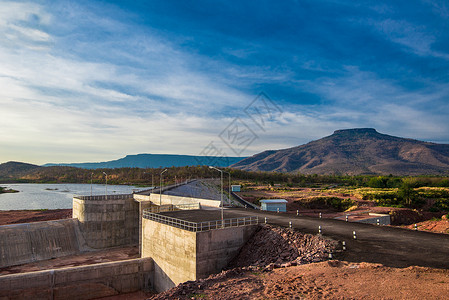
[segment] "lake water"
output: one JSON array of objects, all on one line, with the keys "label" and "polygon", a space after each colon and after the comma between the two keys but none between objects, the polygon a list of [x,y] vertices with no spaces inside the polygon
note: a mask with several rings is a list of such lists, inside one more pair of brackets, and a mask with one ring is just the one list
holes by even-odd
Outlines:
[{"label": "lake water", "polygon": [[[74,195],[91,195],[91,184],[0,184],[0,186],[19,191],[19,193],[8,193],[0,194],[0,210],[42,209],[63,209],[72,208],[72,199]],[[118,185],[108,185],[107,188],[108,194],[129,194],[135,191],[143,189],[134,186]],[[105,185],[93,184],[92,187],[92,195],[105,195]]]}]

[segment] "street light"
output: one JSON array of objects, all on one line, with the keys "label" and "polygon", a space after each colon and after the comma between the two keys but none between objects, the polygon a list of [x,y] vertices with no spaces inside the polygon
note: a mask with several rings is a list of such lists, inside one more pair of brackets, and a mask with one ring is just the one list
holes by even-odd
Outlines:
[{"label": "street light", "polygon": [[91,174],[91,198],[93,194],[92,190],[93,180],[93,171]]},{"label": "street light", "polygon": [[221,174],[221,215],[222,227],[224,227],[224,223],[223,210],[223,171],[219,169],[212,166],[209,166],[210,169],[214,169],[220,172]]},{"label": "street light", "polygon": [[229,189],[228,193],[229,192],[228,198],[229,196],[229,204],[231,204],[231,173],[223,170],[223,172],[227,173],[229,176],[229,184],[228,191]]},{"label": "street light", "polygon": [[[151,174],[152,181],[151,188],[153,191],[154,187],[154,174]],[[144,174],[148,174],[151,172],[144,172]]]},{"label": "street light", "polygon": [[105,190],[105,198],[107,201],[107,188],[108,174],[107,175],[104,171],[103,174],[104,174],[106,179]]},{"label": "street light", "polygon": [[162,185],[162,174],[168,170],[169,169],[167,169],[163,170],[160,174],[160,207],[161,205],[161,199]]}]

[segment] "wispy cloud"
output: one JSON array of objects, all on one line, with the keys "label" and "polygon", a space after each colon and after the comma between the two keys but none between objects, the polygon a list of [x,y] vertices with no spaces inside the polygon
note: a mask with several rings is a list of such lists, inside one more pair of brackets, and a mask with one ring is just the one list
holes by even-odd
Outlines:
[{"label": "wispy cloud", "polygon": [[432,56],[449,60],[449,54],[434,50],[432,46],[435,42],[437,38],[433,35],[435,34],[425,26],[413,24],[404,20],[387,19],[374,24],[378,31],[384,35],[387,39],[404,47],[405,50],[413,52],[415,54],[422,56]]}]

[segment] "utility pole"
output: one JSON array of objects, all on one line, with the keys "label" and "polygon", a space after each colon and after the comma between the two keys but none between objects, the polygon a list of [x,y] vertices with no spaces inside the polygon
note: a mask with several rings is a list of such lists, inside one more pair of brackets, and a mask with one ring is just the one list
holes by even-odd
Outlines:
[{"label": "utility pole", "polygon": [[162,197],[161,199],[162,185],[162,174],[166,172],[168,169],[163,170],[160,174],[160,207],[161,205],[161,201]]},{"label": "utility pole", "polygon": [[223,203],[223,171],[219,169],[212,166],[209,166],[210,169],[214,169],[220,172],[221,176],[221,203],[221,218],[222,228],[224,228],[224,220]]},{"label": "utility pole", "polygon": [[105,198],[107,201],[107,188],[108,174],[107,175],[104,171],[103,174],[104,174],[106,179],[105,190]]}]

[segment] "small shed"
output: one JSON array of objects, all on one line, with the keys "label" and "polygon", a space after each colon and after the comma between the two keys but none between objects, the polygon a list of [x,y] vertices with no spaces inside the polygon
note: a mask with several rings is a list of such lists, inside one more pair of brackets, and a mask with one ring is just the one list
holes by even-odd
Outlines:
[{"label": "small shed", "polygon": [[234,192],[240,192],[241,190],[241,185],[231,185],[231,191]]},{"label": "small shed", "polygon": [[273,211],[278,212],[276,211],[282,212],[286,212],[286,205],[288,201],[284,199],[262,199],[264,200],[260,200],[261,206],[261,210],[269,211]]}]

